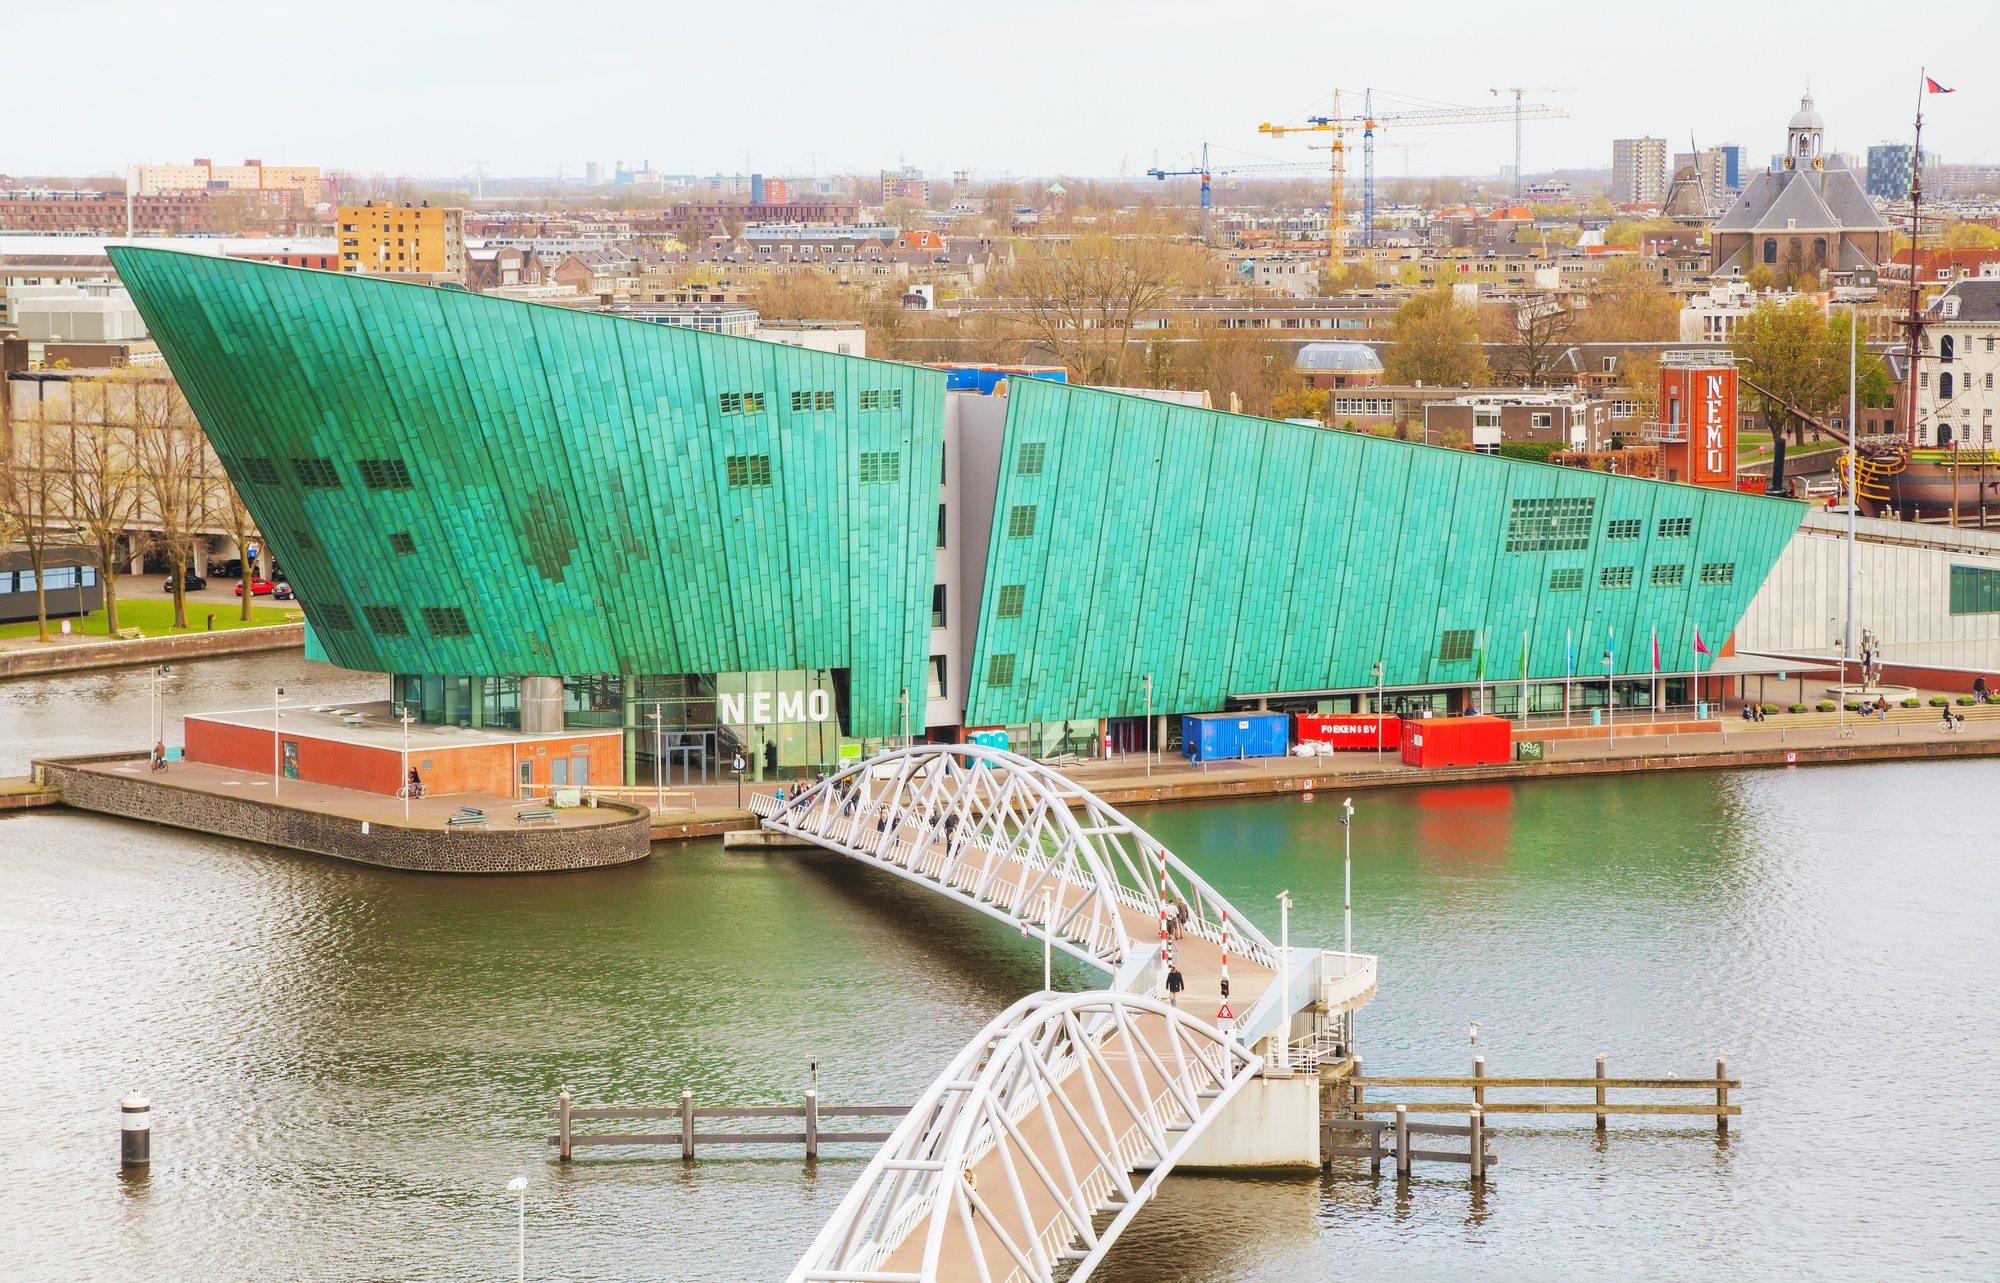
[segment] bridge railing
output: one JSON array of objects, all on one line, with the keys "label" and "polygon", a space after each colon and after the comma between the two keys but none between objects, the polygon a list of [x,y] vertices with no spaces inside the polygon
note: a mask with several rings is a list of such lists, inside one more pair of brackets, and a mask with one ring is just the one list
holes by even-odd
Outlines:
[{"label": "bridge railing", "polygon": [[[1185,899],[1192,918],[1182,929],[1212,943],[1221,944],[1226,913],[1231,951],[1248,962],[1275,967],[1274,944],[1201,877],[1138,826],[1087,791],[1043,765],[1004,751],[971,744],[893,749],[851,766],[780,804],[768,795],[752,795],[751,808],[769,824],[881,858],[903,855],[903,842],[923,853],[933,846],[949,849],[943,863],[920,854],[892,861],[936,880],[944,863],[954,862],[953,877],[975,857],[984,859],[983,873],[993,874],[996,859],[1015,862],[1022,870],[1096,886],[1105,901],[1156,918],[1161,911],[1163,884],[1167,903]],[[1022,916],[1033,887],[1027,878],[981,882],[988,895],[1013,893],[1012,900],[998,900],[1013,916]],[[1120,937],[1121,950],[1131,945],[1122,922],[1098,929]],[[939,828],[944,815],[959,816],[948,838]]]}]

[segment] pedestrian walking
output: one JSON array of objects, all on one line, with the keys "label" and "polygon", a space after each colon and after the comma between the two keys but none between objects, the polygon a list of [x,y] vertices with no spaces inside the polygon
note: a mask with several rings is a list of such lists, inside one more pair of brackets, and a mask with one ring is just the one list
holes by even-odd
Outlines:
[{"label": "pedestrian walking", "polygon": [[1179,995],[1185,988],[1185,980],[1176,963],[1170,960],[1168,973],[1166,979],[1166,987],[1169,994],[1169,1002],[1177,1008]]},{"label": "pedestrian walking", "polygon": [[764,754],[766,774],[774,775],[778,765],[778,750],[775,740],[766,742]]},{"label": "pedestrian walking", "polygon": [[1176,937],[1185,930],[1186,926],[1190,919],[1190,909],[1183,898],[1177,897],[1175,915]]},{"label": "pedestrian walking", "polygon": [[943,824],[948,854],[955,848],[955,832],[959,822],[959,818],[956,812],[950,812],[944,817]]}]

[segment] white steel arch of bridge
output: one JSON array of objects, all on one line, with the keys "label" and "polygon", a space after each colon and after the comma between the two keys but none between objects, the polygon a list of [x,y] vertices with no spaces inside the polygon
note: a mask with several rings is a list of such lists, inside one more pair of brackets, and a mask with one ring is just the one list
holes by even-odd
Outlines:
[{"label": "white steel arch of bridge", "polygon": [[1070,1266],[1069,1283],[1084,1283],[1124,1227],[1222,1108],[1263,1069],[1263,1060],[1213,1024],[1137,994],[1096,991],[1078,994],[1036,993],[1016,1003],[962,1050],[875,1156],[790,1276],[790,1283],[933,1283],[941,1279],[1048,1283]]},{"label": "white steel arch of bridge", "polygon": [[1110,975],[1112,991],[1144,989],[1157,981],[1158,934],[1134,935],[1136,918],[1155,922],[1185,901],[1190,919],[1177,929],[1219,946],[1226,925],[1231,956],[1276,972],[1278,948],[1199,875],[1126,816],[1059,773],[1028,758],[985,745],[913,745],[852,764],[780,803],[771,795],[753,794],[751,803],[764,828],[801,837],[929,887],[991,916],[1047,937],[1053,946]]}]

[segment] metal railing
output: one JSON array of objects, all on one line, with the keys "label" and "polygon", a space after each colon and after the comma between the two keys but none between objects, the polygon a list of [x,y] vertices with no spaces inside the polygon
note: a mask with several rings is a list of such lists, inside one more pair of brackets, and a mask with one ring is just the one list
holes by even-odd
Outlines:
[{"label": "metal railing", "polygon": [[[680,1144],[683,1160],[693,1160],[697,1145],[804,1145],[807,1159],[816,1158],[821,1145],[839,1143],[880,1143],[890,1138],[892,1132],[832,1132],[821,1130],[820,1119],[834,1117],[856,1118],[901,1117],[911,1112],[909,1106],[822,1106],[815,1090],[807,1091],[801,1106],[695,1106],[692,1090],[683,1090],[679,1106],[653,1107],[580,1107],[573,1105],[565,1089],[547,1115],[557,1121],[557,1132],[546,1140],[557,1147],[560,1161],[570,1163],[576,1146],[635,1146]],[[696,1131],[697,1119],[802,1119],[802,1130],[794,1132]],[[577,1133],[573,1128],[578,1121],[648,1120],[677,1119],[680,1127],[673,1132]]]}]

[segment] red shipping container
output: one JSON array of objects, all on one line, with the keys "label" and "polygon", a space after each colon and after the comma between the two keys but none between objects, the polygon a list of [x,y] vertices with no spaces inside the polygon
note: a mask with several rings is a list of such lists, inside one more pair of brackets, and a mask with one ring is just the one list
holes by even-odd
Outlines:
[{"label": "red shipping container", "polygon": [[1348,715],[1294,714],[1294,737],[1297,743],[1315,742],[1330,743],[1335,751],[1399,747],[1401,742],[1400,721],[1399,716],[1385,714],[1380,717],[1370,714]]},{"label": "red shipping container", "polygon": [[1482,715],[1451,718],[1412,719],[1402,722],[1402,759],[1405,765],[1427,767],[1503,764],[1511,759],[1511,722],[1503,718]]}]

